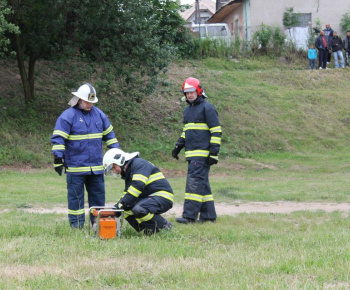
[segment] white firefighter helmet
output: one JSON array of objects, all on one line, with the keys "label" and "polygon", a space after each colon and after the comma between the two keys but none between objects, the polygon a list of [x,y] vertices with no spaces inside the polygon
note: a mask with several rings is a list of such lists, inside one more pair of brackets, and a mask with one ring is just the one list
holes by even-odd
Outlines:
[{"label": "white firefighter helmet", "polygon": [[118,164],[117,165],[122,167],[128,161],[137,156],[139,156],[139,152],[127,153],[120,149],[116,148],[113,148],[108,150],[105,154],[103,158],[103,164],[106,173],[112,169],[113,165],[114,164]]},{"label": "white firefighter helmet", "polygon": [[81,99],[87,102],[92,103],[96,103],[99,101],[98,100],[95,88],[90,84],[88,83],[85,84],[79,87],[77,91],[72,93],[74,96],[69,102],[68,104],[72,107],[76,105],[78,103],[79,99]]}]

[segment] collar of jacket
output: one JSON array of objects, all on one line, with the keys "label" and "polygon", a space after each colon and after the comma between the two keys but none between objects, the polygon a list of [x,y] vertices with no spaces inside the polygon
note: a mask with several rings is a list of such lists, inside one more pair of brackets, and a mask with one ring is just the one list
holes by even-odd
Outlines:
[{"label": "collar of jacket", "polygon": [[135,156],[135,157],[127,161],[125,165],[124,163],[124,167],[127,163],[127,167],[125,171],[125,177],[129,176],[130,174],[132,162],[137,158],[139,157],[137,156]]},{"label": "collar of jacket", "polygon": [[202,96],[198,96],[196,100],[192,103],[190,103],[187,99],[186,102],[190,105],[194,105],[192,106],[197,105],[204,101],[204,97]]}]

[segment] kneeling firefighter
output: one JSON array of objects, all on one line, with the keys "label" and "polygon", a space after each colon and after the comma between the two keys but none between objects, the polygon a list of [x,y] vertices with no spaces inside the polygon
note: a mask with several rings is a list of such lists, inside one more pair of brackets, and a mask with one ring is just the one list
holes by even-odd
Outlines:
[{"label": "kneeling firefighter", "polygon": [[117,209],[124,209],[124,217],[135,230],[139,232],[144,231],[145,234],[153,234],[158,232],[162,229],[170,229],[173,225],[160,215],[172,208],[174,198],[173,191],[169,183],[160,170],[154,165],[148,161],[139,157],[139,152],[128,153],[116,148],[107,151],[104,156],[103,161],[106,173],[111,170],[116,173],[121,175],[121,178],[125,180],[125,185],[124,194],[115,206]]}]

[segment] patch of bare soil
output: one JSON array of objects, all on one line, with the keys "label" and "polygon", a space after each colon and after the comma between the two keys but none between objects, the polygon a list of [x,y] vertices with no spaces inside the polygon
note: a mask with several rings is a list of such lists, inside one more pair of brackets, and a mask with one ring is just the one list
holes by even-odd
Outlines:
[{"label": "patch of bare soil", "polygon": [[[242,213],[290,213],[298,211],[309,211],[313,212],[318,211],[332,212],[336,211],[343,212],[347,215],[350,210],[350,203],[332,203],[310,202],[301,202],[279,201],[274,202],[254,202],[230,204],[224,203],[216,203],[215,205],[218,216],[227,215],[233,216]],[[28,212],[45,214],[48,213],[52,213],[67,214],[67,208],[65,207],[58,206],[51,208],[26,208],[20,209]],[[164,214],[168,216],[181,216],[183,207],[183,204],[176,203],[171,210]],[[108,204],[105,206],[113,206],[113,204]],[[86,206],[86,214],[88,210]]]}]

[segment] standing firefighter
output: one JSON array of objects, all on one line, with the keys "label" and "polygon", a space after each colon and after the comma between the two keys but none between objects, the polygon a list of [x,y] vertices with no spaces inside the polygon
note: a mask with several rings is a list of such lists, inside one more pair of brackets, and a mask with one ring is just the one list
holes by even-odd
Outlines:
[{"label": "standing firefighter", "polygon": [[124,209],[124,217],[137,232],[145,231],[143,232],[148,235],[156,233],[163,229],[170,229],[173,225],[160,215],[172,208],[174,198],[173,191],[169,183],[160,170],[154,165],[148,161],[138,157],[139,152],[127,153],[119,149],[110,149],[104,154],[103,162],[106,172],[112,170],[116,173],[121,175],[121,178],[125,180],[125,184],[124,195],[115,206],[117,209]]},{"label": "standing firefighter", "polygon": [[221,136],[222,132],[216,108],[206,100],[206,96],[200,83],[197,79],[191,77],[186,79],[182,86],[182,90],[188,104],[183,113],[184,117],[183,121],[184,125],[183,132],[181,136],[178,140],[172,152],[172,156],[177,159],[179,153],[184,146],[185,148],[185,156],[188,163],[188,168],[184,208],[182,217],[176,219],[177,222],[186,224],[196,222],[199,214],[199,222],[216,221],[216,214],[213,197],[209,181],[210,165],[217,164],[221,141]]},{"label": "standing firefighter", "polygon": [[90,84],[87,83],[79,87],[78,92],[71,92],[74,96],[68,104],[72,107],[63,112],[56,121],[56,125],[51,140],[53,145],[52,149],[54,157],[54,167],[56,172],[61,176],[64,167],[67,175],[68,203],[68,216],[71,227],[76,228],[82,228],[85,222],[84,199],[84,184],[88,193],[89,207],[94,206],[105,206],[105,192],[103,160],[102,141],[110,148],[119,148],[119,144],[115,136],[113,128],[105,114],[99,109],[92,105],[98,101],[95,88]]}]

